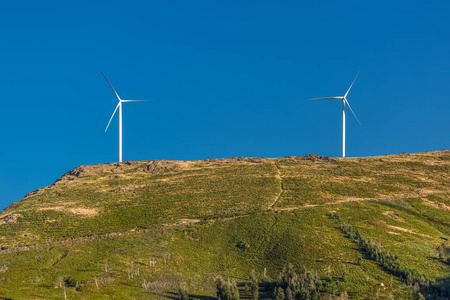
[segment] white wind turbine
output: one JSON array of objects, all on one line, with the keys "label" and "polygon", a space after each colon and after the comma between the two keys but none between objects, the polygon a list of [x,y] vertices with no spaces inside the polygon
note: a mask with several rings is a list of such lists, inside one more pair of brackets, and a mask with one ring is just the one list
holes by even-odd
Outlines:
[{"label": "white wind turbine", "polygon": [[345,157],[345,105],[347,104],[351,111],[354,116],[358,122],[360,124],[361,124],[352,109],[346,97],[347,96],[355,81],[359,74],[359,71],[356,76],[351,85],[347,91],[344,96],[336,97],[328,97],[318,98],[308,99],[311,100],[334,99],[341,99],[342,101],[342,157]]},{"label": "white wind turbine", "polygon": [[106,77],[103,73],[101,73],[115,94],[119,101],[111,117],[105,130],[105,132],[106,132],[118,108],[119,110],[119,162],[122,162],[122,103],[127,102],[137,102],[152,101],[150,100],[122,100],[117,93]]}]

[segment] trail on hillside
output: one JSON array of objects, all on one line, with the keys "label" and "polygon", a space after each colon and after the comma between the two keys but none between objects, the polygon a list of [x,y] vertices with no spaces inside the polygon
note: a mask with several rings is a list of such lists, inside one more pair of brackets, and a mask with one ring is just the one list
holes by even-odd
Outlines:
[{"label": "trail on hillside", "polygon": [[[30,245],[12,247],[0,250],[0,254],[14,253],[40,249],[48,247],[52,247],[58,245],[71,245],[99,240],[109,238],[114,238],[124,236],[136,235],[151,232],[156,232],[170,228],[177,228],[190,226],[201,221],[197,219],[181,219],[173,224],[167,224],[160,226],[138,229],[133,229],[126,231],[118,232],[114,232],[98,235],[81,236],[68,239],[45,241]],[[276,176],[280,179],[280,192],[273,203],[269,207],[269,211],[277,212],[286,211],[295,211],[303,209],[328,206],[354,202],[367,202],[371,201],[376,202],[382,202],[408,199],[412,197],[406,195],[403,197],[399,196],[368,198],[350,198],[319,204],[307,204],[299,206],[286,207],[274,209],[274,207],[279,200],[283,192],[281,172],[277,165],[278,173]],[[218,222],[225,222],[254,215],[259,215],[267,213],[267,210],[261,210],[263,211],[219,218],[202,219],[203,221],[211,223]],[[443,191],[428,191],[421,194],[421,196],[426,196],[432,194],[443,194],[447,192]],[[276,219],[269,227],[271,227],[272,234]]]},{"label": "trail on hillside", "polygon": [[277,173],[275,176],[280,182],[280,190],[279,192],[272,203],[270,204],[268,208],[270,209],[274,209],[273,208],[280,199],[284,191],[283,186],[283,180],[281,174],[281,170],[276,161],[275,160],[274,164],[277,169]]},{"label": "trail on hillside", "polygon": [[[330,202],[319,204],[306,204],[301,206],[297,206],[278,208],[274,211],[292,211],[307,208],[316,207],[320,207],[339,204],[354,202],[366,202],[364,201],[382,202],[400,200],[404,200],[414,198],[410,195],[403,196],[388,196],[384,197],[364,198],[356,198],[348,197],[344,199],[333,201],[335,202]],[[425,197],[429,195],[433,195],[446,194],[446,191],[430,191],[419,194],[419,197]]]}]

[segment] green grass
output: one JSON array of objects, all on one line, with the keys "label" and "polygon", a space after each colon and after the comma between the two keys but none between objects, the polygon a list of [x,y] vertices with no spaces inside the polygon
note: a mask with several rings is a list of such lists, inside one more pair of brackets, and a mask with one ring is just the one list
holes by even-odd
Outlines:
[{"label": "green grass", "polygon": [[[290,263],[298,270],[315,270],[325,282],[328,268],[332,270],[335,292],[347,291],[352,299],[366,299],[378,289],[382,298],[412,299],[413,291],[399,278],[387,272],[376,262],[364,256],[358,246],[344,236],[335,220],[328,218],[330,211],[338,212],[342,220],[356,228],[363,236],[380,244],[410,269],[418,270],[437,282],[449,280],[450,266],[435,258],[436,250],[450,235],[450,179],[450,150],[409,155],[395,155],[376,158],[355,158],[324,161],[293,157],[276,159],[238,158],[189,162],[135,162],[84,167],[81,177],[67,177],[10,206],[0,216],[17,215],[19,221],[0,225],[0,296],[16,298],[62,298],[65,290],[68,299],[91,298],[152,299],[176,293],[180,287],[199,297],[215,295],[214,282],[217,275],[234,277],[242,287],[253,270],[268,283],[275,283],[283,267]],[[381,281],[386,286],[382,290],[378,286]],[[76,214],[76,209],[90,215]],[[349,279],[343,280],[346,271]]]}]

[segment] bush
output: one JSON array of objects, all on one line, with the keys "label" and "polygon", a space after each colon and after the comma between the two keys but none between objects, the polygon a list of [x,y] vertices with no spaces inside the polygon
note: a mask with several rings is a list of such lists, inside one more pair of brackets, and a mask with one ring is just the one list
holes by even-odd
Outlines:
[{"label": "bush", "polygon": [[381,245],[365,238],[355,229],[350,225],[342,222],[341,227],[342,232],[349,238],[360,246],[364,252],[374,260],[380,264],[383,268],[394,275],[401,277],[410,286],[417,285],[421,287],[429,287],[430,282],[420,271],[409,269],[401,263],[397,256],[392,255],[385,250]]},{"label": "bush", "polygon": [[275,289],[275,299],[278,300],[285,300],[285,296],[283,288],[279,287]]},{"label": "bush", "polygon": [[217,293],[216,294],[218,299],[221,300],[240,300],[238,288],[235,280],[229,278],[226,280],[223,278],[219,276],[217,279],[216,284]]},{"label": "bush", "polygon": [[189,300],[189,296],[185,289],[180,288],[178,292],[179,298],[181,300]]},{"label": "bush", "polygon": [[253,270],[250,277],[250,285],[251,299],[254,300],[258,300],[259,298],[259,280]]},{"label": "bush", "polygon": [[322,282],[317,273],[313,270],[307,272],[306,268],[300,276],[294,269],[292,264],[287,265],[289,266],[283,268],[282,272],[280,273],[278,282],[277,286],[283,290],[283,293],[288,300],[295,299],[310,299],[315,297],[322,288]]}]

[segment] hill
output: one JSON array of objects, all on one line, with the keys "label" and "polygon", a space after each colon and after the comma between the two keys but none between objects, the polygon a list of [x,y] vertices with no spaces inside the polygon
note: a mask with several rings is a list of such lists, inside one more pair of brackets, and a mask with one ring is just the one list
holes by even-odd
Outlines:
[{"label": "hill", "polygon": [[413,299],[421,293],[430,298],[448,296],[450,277],[449,253],[450,219],[450,150],[432,152],[361,158],[335,158],[312,155],[303,157],[210,159],[201,161],[135,161],[78,167],[65,174],[53,184],[32,192],[0,213],[0,297],[23,299],[100,299],[112,296],[123,299],[151,299],[163,297],[176,297],[180,288],[196,299],[207,299],[216,295],[216,280],[218,276],[233,278],[237,282],[242,298],[249,297],[249,276],[258,277],[260,298],[271,298],[275,287],[283,285],[280,274],[283,270],[294,283],[293,274],[305,282],[314,274],[314,287],[309,290],[311,296],[322,298],[348,294],[350,298]]}]

